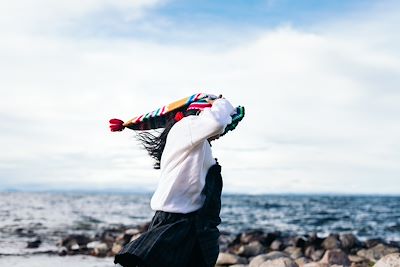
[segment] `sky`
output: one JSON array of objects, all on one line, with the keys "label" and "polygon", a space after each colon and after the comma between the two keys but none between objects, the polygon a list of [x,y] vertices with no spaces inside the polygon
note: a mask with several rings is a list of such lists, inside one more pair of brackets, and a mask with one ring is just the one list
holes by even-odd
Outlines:
[{"label": "sky", "polygon": [[164,0],[36,0],[0,1],[0,91],[0,190],[122,190],[130,192],[150,192],[155,190],[160,172],[152,169],[153,162],[135,139],[133,131],[110,133],[107,120],[114,117],[127,120],[181,98],[200,92],[224,95],[232,104],[246,106],[246,116],[237,129],[213,143],[213,155],[219,159],[224,179],[224,191],[229,193],[264,194],[289,193],[400,194],[400,36],[397,29],[400,24],[400,5],[398,1],[341,0],[337,1],[241,0],[218,1]]}]

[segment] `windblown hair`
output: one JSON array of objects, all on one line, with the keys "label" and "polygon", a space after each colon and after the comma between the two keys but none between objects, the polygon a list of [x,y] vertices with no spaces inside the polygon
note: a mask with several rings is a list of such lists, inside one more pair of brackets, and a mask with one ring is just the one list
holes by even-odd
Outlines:
[{"label": "windblown hair", "polygon": [[[167,137],[169,132],[176,122],[173,118],[168,120],[166,125],[164,129],[159,130],[155,130],[136,132],[136,139],[140,142],[147,151],[150,156],[155,160],[154,165],[153,164],[154,169],[160,169],[161,157],[166,144]],[[182,111],[185,117],[192,115],[198,115],[200,111],[196,110],[188,110],[186,111]]]}]

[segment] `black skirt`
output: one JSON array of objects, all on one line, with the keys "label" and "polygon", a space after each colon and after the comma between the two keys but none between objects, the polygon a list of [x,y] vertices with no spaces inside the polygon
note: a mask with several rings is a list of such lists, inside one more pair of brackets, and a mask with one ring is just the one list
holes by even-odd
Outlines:
[{"label": "black skirt", "polygon": [[218,238],[220,234],[217,227],[221,221],[219,216],[221,207],[221,195],[222,187],[221,166],[218,164],[214,164],[207,173],[205,186],[202,192],[205,196],[205,202],[200,210],[187,214],[180,214],[157,211],[153,218],[148,231],[144,233],[137,239],[127,244],[123,248],[115,257],[114,263],[118,263],[125,267],[134,267],[138,266],[153,267],[210,267],[215,265],[219,252]]}]

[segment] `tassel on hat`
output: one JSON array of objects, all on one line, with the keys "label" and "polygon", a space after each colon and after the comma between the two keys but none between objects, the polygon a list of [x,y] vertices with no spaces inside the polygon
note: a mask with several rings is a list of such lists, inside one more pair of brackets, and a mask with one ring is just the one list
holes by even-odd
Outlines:
[{"label": "tassel on hat", "polygon": [[116,118],[109,120],[110,125],[111,126],[109,126],[112,132],[121,131],[126,127],[122,125],[125,123],[122,120],[118,119],[114,119]]}]

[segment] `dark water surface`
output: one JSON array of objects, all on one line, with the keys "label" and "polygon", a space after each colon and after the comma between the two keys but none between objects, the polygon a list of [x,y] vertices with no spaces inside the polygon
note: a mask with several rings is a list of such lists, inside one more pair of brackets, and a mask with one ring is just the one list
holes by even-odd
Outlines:
[{"label": "dark water surface", "polygon": [[[262,229],[267,232],[272,231],[280,231],[284,233],[296,235],[315,232],[324,237],[330,233],[353,233],[361,239],[382,238],[391,241],[400,241],[400,197],[388,196],[329,196],[307,195],[264,195],[260,196],[242,195],[224,195],[222,201],[223,208],[221,213],[222,223],[219,229],[234,234],[247,229]],[[56,242],[62,237],[72,233],[81,233],[93,235],[103,229],[122,224],[134,226],[149,221],[154,213],[149,206],[151,194],[101,193],[32,193],[13,192],[11,193],[0,193],[0,254],[29,254],[32,250],[26,248],[26,242],[39,238],[44,242],[38,250],[54,250]]]}]

